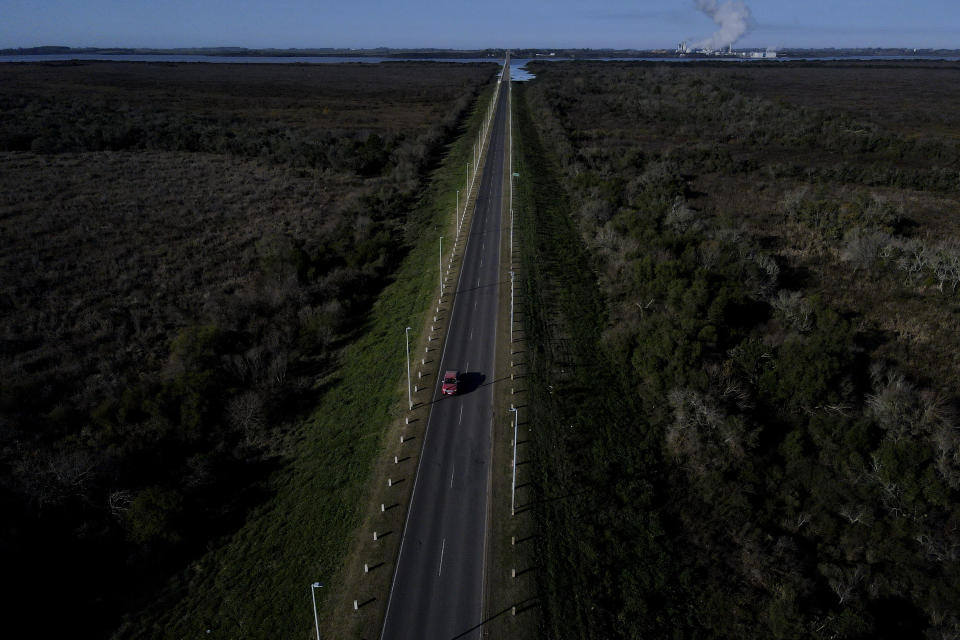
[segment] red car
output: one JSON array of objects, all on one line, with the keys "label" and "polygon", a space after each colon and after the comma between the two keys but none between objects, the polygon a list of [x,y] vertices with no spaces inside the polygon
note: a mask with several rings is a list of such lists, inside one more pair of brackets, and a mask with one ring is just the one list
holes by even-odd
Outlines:
[{"label": "red car", "polygon": [[456,395],[458,388],[458,383],[459,375],[458,371],[447,371],[444,375],[441,390],[443,395]]}]

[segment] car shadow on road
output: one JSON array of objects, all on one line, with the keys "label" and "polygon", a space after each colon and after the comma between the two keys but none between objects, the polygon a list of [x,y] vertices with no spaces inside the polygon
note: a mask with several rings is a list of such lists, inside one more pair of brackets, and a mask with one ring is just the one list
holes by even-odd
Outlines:
[{"label": "car shadow on road", "polygon": [[460,377],[458,388],[458,395],[463,395],[474,391],[484,384],[486,377],[485,375],[479,372],[464,372]]}]

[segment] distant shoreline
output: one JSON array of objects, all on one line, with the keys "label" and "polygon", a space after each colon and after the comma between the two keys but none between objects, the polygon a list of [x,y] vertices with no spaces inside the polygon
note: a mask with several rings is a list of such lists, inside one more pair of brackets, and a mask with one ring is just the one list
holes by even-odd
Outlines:
[{"label": "distant shoreline", "polygon": [[[430,59],[502,58],[508,50],[501,48],[473,49],[467,50],[416,48],[405,49],[385,48],[361,49],[319,48],[255,49],[240,47],[152,48],[99,47],[42,46],[38,47],[0,49],[0,56],[93,55],[157,55],[162,56],[177,55],[210,57],[279,58],[320,58],[324,57]],[[827,58],[888,57],[928,59],[932,57],[960,57],[960,49],[900,48],[782,48],[777,51],[777,56],[785,58]],[[674,58],[679,57],[677,51],[662,49],[587,49],[559,48],[555,49],[511,49],[511,55],[516,58]],[[724,56],[697,54],[685,54],[681,57],[700,59],[716,59]],[[734,56],[759,49],[752,46],[732,50]]]},{"label": "distant shoreline", "polygon": [[[355,64],[365,65],[382,64],[502,64],[503,57],[474,57],[354,56],[325,55],[321,56],[204,55],[177,53],[84,53],[28,53],[13,55],[0,53],[0,64],[27,65],[77,65],[107,63],[132,64],[300,65]],[[761,65],[810,64],[922,64],[955,64],[960,62],[960,51],[957,56],[943,55],[870,55],[822,56],[780,55],[775,58],[744,55],[706,55],[702,54],[635,56],[625,55],[535,56],[513,56],[511,66],[515,70],[513,80],[521,80],[516,74],[530,62],[631,62],[653,64],[696,64],[709,66],[735,64]]]}]

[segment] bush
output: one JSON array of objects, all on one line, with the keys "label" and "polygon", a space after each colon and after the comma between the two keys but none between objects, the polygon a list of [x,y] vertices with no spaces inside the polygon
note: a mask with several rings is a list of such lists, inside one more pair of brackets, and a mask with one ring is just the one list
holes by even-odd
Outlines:
[{"label": "bush", "polygon": [[139,544],[164,543],[176,543],[182,539],[181,522],[183,511],[183,500],[179,493],[169,488],[154,486],[140,491],[132,500],[126,513],[126,519],[131,539]]}]

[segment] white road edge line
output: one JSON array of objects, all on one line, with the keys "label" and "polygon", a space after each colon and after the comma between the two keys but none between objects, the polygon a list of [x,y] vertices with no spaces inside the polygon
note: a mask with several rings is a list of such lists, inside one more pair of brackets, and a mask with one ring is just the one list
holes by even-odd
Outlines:
[{"label": "white road edge line", "polygon": [[440,576],[442,572],[442,567],[443,557],[445,545],[445,537],[442,541],[441,551],[440,556],[439,566],[437,575]]}]

